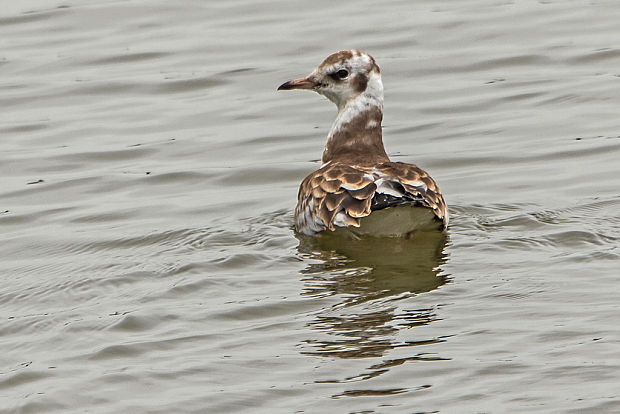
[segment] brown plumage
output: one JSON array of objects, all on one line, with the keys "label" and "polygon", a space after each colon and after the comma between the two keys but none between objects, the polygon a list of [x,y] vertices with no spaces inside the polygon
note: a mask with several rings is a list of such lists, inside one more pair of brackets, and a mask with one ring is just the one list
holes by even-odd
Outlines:
[{"label": "brown plumage", "polygon": [[372,166],[353,166],[335,162],[327,165],[312,173],[302,181],[298,194],[298,203],[295,210],[296,224],[298,231],[308,228],[323,229],[335,230],[334,221],[337,213],[341,213],[346,224],[358,227],[360,223],[359,219],[368,216],[371,212],[385,207],[381,205],[377,192],[377,181],[403,187],[396,190],[402,192],[401,202],[392,199],[389,206],[404,204],[432,209],[440,228],[447,226],[447,207],[436,183],[426,172],[415,165],[398,162],[387,162]]},{"label": "brown plumage", "polygon": [[[360,228],[365,223],[373,223],[369,228],[372,234],[387,235],[408,235],[415,231],[434,228],[445,229],[448,224],[447,206],[435,181],[424,171],[415,165],[390,161],[384,149],[381,126],[383,105],[383,89],[379,69],[374,59],[369,55],[356,50],[348,50],[332,54],[307,77],[287,82],[280,86],[278,90],[299,89],[310,89],[326,96],[338,106],[338,116],[329,134],[322,158],[323,166],[306,177],[300,185],[295,213],[295,228],[302,233],[312,235],[325,230],[333,231],[340,227]],[[392,214],[392,219],[385,221],[385,213],[377,214],[379,210]],[[372,212],[381,219],[368,221]],[[383,223],[398,228],[383,228]]]}]

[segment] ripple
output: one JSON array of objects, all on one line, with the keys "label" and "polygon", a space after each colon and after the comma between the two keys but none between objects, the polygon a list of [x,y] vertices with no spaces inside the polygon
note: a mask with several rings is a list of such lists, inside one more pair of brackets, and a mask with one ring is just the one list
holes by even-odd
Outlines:
[{"label": "ripple", "polygon": [[158,93],[163,93],[167,94],[172,93],[181,93],[189,91],[199,91],[205,89],[209,89],[223,86],[228,84],[228,81],[220,78],[204,77],[198,77],[198,78],[175,80],[168,80],[165,82],[159,84],[153,88],[153,92]]},{"label": "ripple", "polygon": [[[381,396],[398,394],[410,391],[405,388],[392,388],[390,389],[383,389],[379,390],[375,389],[361,389],[347,390],[340,394],[334,394],[331,398],[351,397],[368,396]],[[430,385],[426,386],[422,386],[418,389],[430,388]]]},{"label": "ripple", "polygon": [[153,329],[160,324],[161,321],[157,318],[153,316],[144,316],[138,315],[131,314],[122,316],[119,321],[114,324],[108,329],[118,331],[130,332],[132,333],[148,331]]},{"label": "ripple", "polygon": [[41,123],[35,122],[37,123],[26,124],[10,127],[4,128],[0,128],[0,133],[10,134],[19,133],[24,133],[43,130],[49,127],[49,123]]},{"label": "ripple", "polygon": [[23,370],[17,371],[12,373],[8,373],[6,377],[0,380],[0,390],[7,390],[15,388],[25,384],[29,384],[43,380],[52,376],[52,373],[48,371],[38,370],[32,369],[34,368],[29,368],[27,371]]},{"label": "ripple", "polygon": [[49,19],[55,11],[48,11],[46,12],[33,12],[25,13],[19,16],[3,17],[0,18],[0,26],[21,25],[27,23],[40,22],[38,21]]},{"label": "ripple", "polygon": [[[155,0],[148,7],[132,2],[82,2],[53,9],[40,2],[7,2],[0,17],[4,40],[0,108],[7,121],[2,127],[0,218],[0,273],[6,275],[0,288],[3,408],[17,412],[83,411],[168,413],[289,412],[476,412],[502,408],[508,412],[609,412],[618,409],[617,263],[620,258],[620,200],[618,192],[618,45],[614,44],[620,9],[608,1],[582,8],[570,2],[516,2],[476,0],[447,3],[387,1],[372,9],[333,2],[318,20],[314,3],[237,2],[171,4]],[[310,71],[336,42],[370,50],[381,66],[386,95],[384,138],[389,152],[404,162],[417,162],[436,177],[449,202],[452,221],[448,233],[420,242],[296,238],[292,213],[299,181],[317,166],[324,139],[335,112],[324,99],[308,94],[279,95],[274,86]]]},{"label": "ripple", "polygon": [[90,64],[96,65],[117,64],[122,64],[145,61],[148,61],[165,57],[169,55],[169,53],[159,52],[143,52],[141,53],[130,53],[92,60]]},{"label": "ripple", "polygon": [[620,56],[620,49],[604,49],[600,50],[574,57],[569,60],[571,63],[584,64],[588,64],[594,62],[606,60],[617,60]]}]

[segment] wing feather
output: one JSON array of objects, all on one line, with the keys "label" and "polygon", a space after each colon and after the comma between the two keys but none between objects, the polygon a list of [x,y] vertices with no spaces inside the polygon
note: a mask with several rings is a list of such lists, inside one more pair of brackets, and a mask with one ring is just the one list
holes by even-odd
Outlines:
[{"label": "wing feather", "polygon": [[297,206],[295,210],[295,225],[298,232],[311,235],[326,229],[334,230],[335,226],[342,227],[351,226],[360,227],[360,219],[369,215],[374,210],[391,206],[411,203],[432,209],[436,217],[443,222],[444,228],[448,223],[447,208],[438,187],[432,178],[424,171],[412,164],[388,162],[374,166],[354,166],[338,163],[330,163],[312,173],[302,181],[299,189]]}]

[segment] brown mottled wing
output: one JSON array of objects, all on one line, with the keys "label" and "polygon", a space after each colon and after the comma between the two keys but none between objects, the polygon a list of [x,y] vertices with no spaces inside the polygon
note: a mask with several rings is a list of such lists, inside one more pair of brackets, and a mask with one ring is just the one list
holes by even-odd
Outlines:
[{"label": "brown mottled wing", "polygon": [[295,225],[298,232],[311,235],[327,229],[334,230],[336,226],[342,227],[351,226],[359,227],[361,218],[369,215],[371,211],[396,205],[413,204],[432,209],[438,220],[442,222],[444,229],[448,224],[447,208],[437,184],[426,172],[412,164],[387,162],[371,167],[352,166],[338,163],[328,165],[314,172],[304,179],[300,186],[297,206],[295,210]]},{"label": "brown mottled wing", "polygon": [[335,226],[352,226],[359,227],[361,218],[370,214],[373,195],[377,187],[374,183],[375,178],[369,170],[337,163],[325,166],[306,177],[301,184],[298,195],[298,202],[295,212],[295,225],[298,232],[311,235],[326,229],[334,230]]},{"label": "brown mottled wing", "polygon": [[447,227],[449,221],[447,207],[439,188],[433,179],[423,170],[412,164],[408,164],[400,162],[388,162],[377,165],[373,168],[372,173],[376,177],[377,193],[373,209],[380,209],[388,205],[379,205],[378,202],[382,195],[389,199],[386,203],[389,204],[389,200],[395,204],[406,202],[412,202],[432,209],[436,217],[443,222],[443,228]]}]

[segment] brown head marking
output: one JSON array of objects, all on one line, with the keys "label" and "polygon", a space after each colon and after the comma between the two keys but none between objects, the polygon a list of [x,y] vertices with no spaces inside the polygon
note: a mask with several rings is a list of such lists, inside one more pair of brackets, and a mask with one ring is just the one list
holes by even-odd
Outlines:
[{"label": "brown head marking", "polygon": [[352,79],[351,84],[353,88],[356,92],[361,93],[366,89],[368,82],[368,77],[364,74],[358,74]]},{"label": "brown head marking", "polygon": [[333,65],[344,62],[345,61],[353,57],[353,55],[352,51],[348,50],[343,50],[338,52],[334,53],[326,58],[321,64],[320,66],[328,66]]}]

